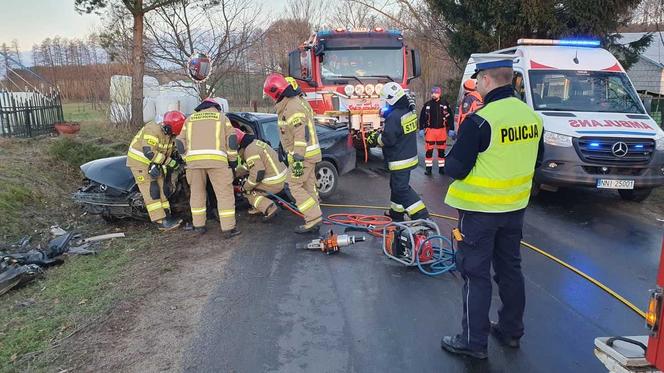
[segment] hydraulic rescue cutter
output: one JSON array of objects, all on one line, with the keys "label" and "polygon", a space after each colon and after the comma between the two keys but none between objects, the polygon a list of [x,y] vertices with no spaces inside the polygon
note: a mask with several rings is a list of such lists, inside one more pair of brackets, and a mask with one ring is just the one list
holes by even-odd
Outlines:
[{"label": "hydraulic rescue cutter", "polygon": [[331,229],[327,236],[312,240],[308,243],[304,244],[297,244],[296,249],[318,250],[328,255],[338,253],[342,247],[348,247],[358,242],[362,242],[366,240],[365,236],[339,235],[335,234]]}]

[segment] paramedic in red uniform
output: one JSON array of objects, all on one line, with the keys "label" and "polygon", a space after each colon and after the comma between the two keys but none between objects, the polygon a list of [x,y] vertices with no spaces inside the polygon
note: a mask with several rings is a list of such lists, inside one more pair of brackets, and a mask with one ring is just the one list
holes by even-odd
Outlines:
[{"label": "paramedic in red uniform", "polygon": [[456,131],[458,134],[460,124],[463,123],[464,119],[469,115],[473,113],[481,108],[483,104],[483,100],[481,96],[476,89],[476,81],[473,79],[469,79],[464,82],[463,86],[465,91],[464,97],[462,100],[459,110],[458,120],[458,124]]},{"label": "paramedic in red uniform", "polygon": [[441,95],[442,91],[440,87],[434,87],[432,90],[432,99],[426,102],[422,108],[419,120],[419,130],[424,132],[425,144],[425,157],[426,175],[431,175],[432,173],[434,151],[437,149],[438,153],[438,170],[440,174],[444,174],[445,160],[445,152],[448,132],[451,128],[453,114],[452,110],[447,101],[441,99]]}]

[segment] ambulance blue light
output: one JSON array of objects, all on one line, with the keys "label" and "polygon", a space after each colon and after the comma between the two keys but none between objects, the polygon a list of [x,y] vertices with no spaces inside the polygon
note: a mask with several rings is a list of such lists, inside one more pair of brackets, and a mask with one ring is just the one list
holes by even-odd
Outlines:
[{"label": "ambulance blue light", "polygon": [[638,149],[643,149],[644,147],[644,145],[642,144],[639,144],[635,145],[635,148]]},{"label": "ambulance blue light", "polygon": [[330,30],[325,30],[323,31],[319,31],[317,34],[318,37],[323,37],[332,35],[332,31]]},{"label": "ambulance blue light", "polygon": [[560,40],[559,45],[569,46],[590,47],[599,47],[600,45],[600,41],[598,40],[590,40],[568,39],[562,39],[564,40]]},{"label": "ambulance blue light", "polygon": [[600,146],[600,144],[596,142],[593,142],[589,144],[590,147],[595,148],[599,148]]},{"label": "ambulance blue light", "polygon": [[400,30],[396,29],[392,29],[388,30],[388,33],[392,35],[399,36],[403,35],[402,34],[402,32]]}]

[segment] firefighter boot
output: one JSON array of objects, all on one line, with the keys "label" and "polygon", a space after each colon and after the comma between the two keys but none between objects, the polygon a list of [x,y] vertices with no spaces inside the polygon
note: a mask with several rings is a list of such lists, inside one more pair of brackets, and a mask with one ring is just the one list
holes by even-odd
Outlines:
[{"label": "firefighter boot", "polygon": [[162,231],[169,231],[175,229],[181,225],[182,221],[183,220],[172,217],[169,216],[159,222],[159,224],[158,229]]},{"label": "firefighter boot", "polygon": [[398,212],[391,209],[384,212],[384,216],[389,217],[395,222],[403,222],[405,219],[405,213],[403,212]]},{"label": "firefighter boot", "polygon": [[321,220],[309,226],[305,225],[301,225],[297,227],[294,231],[295,233],[300,234],[304,234],[311,233],[318,234],[320,230],[320,228],[322,224],[322,218]]},{"label": "firefighter boot", "polygon": [[279,210],[277,206],[273,204],[268,209],[268,210],[262,220],[265,224],[266,223],[270,221],[278,214]]},{"label": "firefighter boot", "polygon": [[224,239],[229,239],[236,236],[242,234],[240,233],[242,232],[235,228],[232,229],[227,231],[224,231],[222,232]]},{"label": "firefighter boot", "polygon": [[196,227],[191,224],[192,223],[187,223],[184,228],[185,231],[189,231],[194,233],[203,234],[207,232],[207,228],[204,226],[200,227]]},{"label": "firefighter boot", "polygon": [[432,175],[432,168],[431,166],[427,166],[425,170],[425,175],[430,176]]}]

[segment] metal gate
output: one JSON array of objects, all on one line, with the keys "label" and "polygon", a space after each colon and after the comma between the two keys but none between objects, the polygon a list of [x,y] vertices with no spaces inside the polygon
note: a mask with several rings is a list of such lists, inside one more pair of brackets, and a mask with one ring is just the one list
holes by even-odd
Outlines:
[{"label": "metal gate", "polygon": [[56,92],[48,94],[44,94],[37,92],[20,92],[0,91],[0,137],[30,137],[52,133],[54,130],[54,124],[64,121],[62,105],[60,95]]}]

